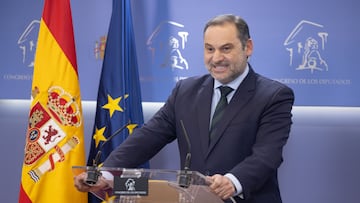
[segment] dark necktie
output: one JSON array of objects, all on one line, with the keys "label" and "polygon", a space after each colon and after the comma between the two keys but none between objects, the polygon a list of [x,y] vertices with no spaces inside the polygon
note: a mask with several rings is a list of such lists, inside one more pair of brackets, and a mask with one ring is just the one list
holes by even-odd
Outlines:
[{"label": "dark necktie", "polygon": [[227,99],[227,95],[234,90],[230,87],[226,86],[220,86],[219,88],[221,92],[221,96],[219,101],[217,104],[215,111],[213,115],[212,121],[210,129],[210,140],[213,138],[216,133],[217,126],[223,115],[225,108],[227,105],[228,104]]}]

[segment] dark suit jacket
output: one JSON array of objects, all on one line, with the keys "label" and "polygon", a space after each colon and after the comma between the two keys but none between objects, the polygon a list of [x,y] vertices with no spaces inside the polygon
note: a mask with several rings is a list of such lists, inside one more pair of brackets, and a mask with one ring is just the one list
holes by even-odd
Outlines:
[{"label": "dark suit jacket", "polygon": [[192,156],[190,169],[207,175],[231,173],[237,177],[243,188],[244,201],[236,198],[238,202],[261,203],[280,203],[281,199],[277,179],[277,170],[282,161],[282,151],[289,135],[292,116],[291,112],[294,99],[293,91],[283,84],[266,78],[257,74],[250,68],[249,73],[236,91],[225,111],[223,120],[217,134],[209,145],[209,123],[214,79],[209,75],[194,77],[179,81],[163,107],[140,129],[135,130],[133,134],[118,148],[113,152],[105,162],[103,166],[122,167],[135,167],[150,159],[167,144],[177,139],[180,153],[181,166],[183,167],[188,147],[180,122],[182,120],[190,139]]}]

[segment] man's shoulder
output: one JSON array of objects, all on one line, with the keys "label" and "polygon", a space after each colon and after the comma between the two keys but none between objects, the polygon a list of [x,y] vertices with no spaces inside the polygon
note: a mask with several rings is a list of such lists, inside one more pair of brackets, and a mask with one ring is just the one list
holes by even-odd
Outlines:
[{"label": "man's shoulder", "polygon": [[257,84],[261,86],[261,87],[270,88],[280,88],[291,89],[291,88],[283,83],[280,82],[276,80],[270,78],[266,76],[260,75],[262,74],[255,73],[256,77]]}]

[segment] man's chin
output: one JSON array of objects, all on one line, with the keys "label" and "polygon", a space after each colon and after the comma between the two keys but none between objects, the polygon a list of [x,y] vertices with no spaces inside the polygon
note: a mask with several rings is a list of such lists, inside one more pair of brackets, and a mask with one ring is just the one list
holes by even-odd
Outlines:
[{"label": "man's chin", "polygon": [[222,75],[218,74],[212,74],[213,78],[220,82],[220,83],[225,84],[229,82],[229,78],[223,74]]}]

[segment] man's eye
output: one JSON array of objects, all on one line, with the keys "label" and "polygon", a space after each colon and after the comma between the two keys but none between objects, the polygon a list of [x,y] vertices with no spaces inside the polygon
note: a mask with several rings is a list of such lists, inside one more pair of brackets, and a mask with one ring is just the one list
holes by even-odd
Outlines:
[{"label": "man's eye", "polygon": [[213,52],[215,50],[213,48],[209,48],[209,47],[205,49],[209,52]]},{"label": "man's eye", "polygon": [[222,48],[223,52],[225,52],[226,53],[231,51],[231,47],[224,47]]}]

